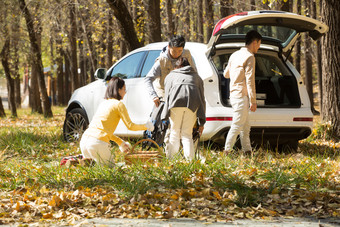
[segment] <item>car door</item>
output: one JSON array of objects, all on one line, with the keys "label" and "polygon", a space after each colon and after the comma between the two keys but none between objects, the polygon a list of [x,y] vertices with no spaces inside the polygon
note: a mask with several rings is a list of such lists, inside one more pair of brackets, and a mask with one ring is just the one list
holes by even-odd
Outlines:
[{"label": "car door", "polygon": [[[127,103],[127,107],[131,118],[135,123],[144,124],[149,118],[154,104],[153,103],[146,89],[144,82],[144,78],[150,70],[154,64],[155,60],[160,54],[160,50],[151,50],[146,52],[145,57],[141,63],[140,72],[133,78],[125,80],[128,85],[128,89],[127,94],[128,94]],[[139,131],[128,131],[129,136],[141,136],[143,132]]]},{"label": "car door", "polygon": [[[111,71],[111,77],[115,76],[124,79],[126,86],[127,92],[123,100],[123,102],[127,109],[131,119],[135,123],[143,123],[134,117],[139,114],[134,114],[135,108],[129,100],[135,95],[135,91],[136,87],[135,83],[140,84],[140,81],[137,80],[142,65],[144,61],[145,57],[147,53],[146,51],[141,51],[137,52],[131,54],[127,56],[115,65],[114,66]],[[115,134],[122,136],[129,136],[130,132],[122,121],[120,121],[116,129]],[[140,105],[143,105],[143,102],[141,100]]]},{"label": "car door", "polygon": [[[125,81],[127,92],[123,100],[132,121],[137,124],[144,124],[148,120],[153,107],[153,103],[149,96],[149,95],[145,88],[144,82],[144,78],[150,70],[154,63],[155,59],[159,56],[160,50],[153,50],[149,51],[142,51],[134,53],[121,60],[121,61],[112,68],[111,76],[116,76],[121,77]],[[115,134],[122,136],[141,136],[143,132],[141,131],[132,131],[127,129],[123,122],[120,122],[117,127]]]}]

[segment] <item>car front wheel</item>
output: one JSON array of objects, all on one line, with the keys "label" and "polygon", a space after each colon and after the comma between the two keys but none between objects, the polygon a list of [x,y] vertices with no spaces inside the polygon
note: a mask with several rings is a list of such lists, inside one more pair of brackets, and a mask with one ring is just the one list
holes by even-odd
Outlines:
[{"label": "car front wheel", "polygon": [[84,110],[80,108],[76,108],[74,109],[73,109],[67,113],[63,128],[63,135],[65,140],[69,142],[78,141],[81,137],[84,131],[85,131],[89,124],[86,114]]}]

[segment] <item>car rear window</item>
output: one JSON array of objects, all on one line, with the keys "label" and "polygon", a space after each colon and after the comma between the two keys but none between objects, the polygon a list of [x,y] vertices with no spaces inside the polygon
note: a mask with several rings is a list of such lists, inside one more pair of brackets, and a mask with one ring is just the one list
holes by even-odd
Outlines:
[{"label": "car rear window", "polygon": [[265,40],[275,40],[280,43],[281,43],[282,46],[287,46],[285,45],[293,39],[297,32],[296,30],[285,27],[273,25],[245,25],[243,26],[234,27],[230,28],[226,29],[226,30],[222,36],[222,38],[226,39],[229,37],[231,37],[239,35],[246,35],[248,31],[253,30],[257,30],[262,36],[264,41]]}]

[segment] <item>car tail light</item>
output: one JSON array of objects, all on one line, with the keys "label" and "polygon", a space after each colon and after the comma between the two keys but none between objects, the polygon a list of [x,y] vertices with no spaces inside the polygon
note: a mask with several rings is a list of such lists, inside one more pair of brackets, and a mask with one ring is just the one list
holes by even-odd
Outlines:
[{"label": "car tail light", "polygon": [[313,118],[311,117],[296,117],[292,119],[294,120],[292,121],[304,121],[313,122]]},{"label": "car tail light", "polygon": [[232,117],[208,117],[207,116],[206,121],[232,121]]},{"label": "car tail light", "polygon": [[214,35],[219,31],[220,31],[222,24],[227,20],[235,16],[243,16],[248,15],[248,12],[242,12],[240,13],[231,15],[224,18],[219,21],[216,25],[214,29],[213,34]]}]

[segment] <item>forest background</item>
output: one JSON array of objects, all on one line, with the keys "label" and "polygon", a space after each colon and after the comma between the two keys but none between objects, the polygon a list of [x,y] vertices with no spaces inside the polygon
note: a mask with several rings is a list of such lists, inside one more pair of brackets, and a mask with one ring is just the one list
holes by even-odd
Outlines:
[{"label": "forest background", "polygon": [[[51,105],[66,105],[72,93],[76,89],[93,81],[95,69],[102,67],[108,68],[129,51],[153,42],[167,41],[172,34],[183,34],[187,41],[207,43],[218,20],[235,13],[252,10],[276,10],[287,11],[315,18],[324,22],[330,27],[329,31],[321,40],[313,41],[307,36],[302,36],[296,45],[290,59],[302,75],[311,100],[312,110],[315,114],[321,113],[321,119],[325,122],[329,122],[333,129],[335,138],[340,138],[340,121],[338,117],[340,113],[340,45],[338,41],[340,34],[340,3],[336,0],[248,0],[241,1],[227,0],[95,0],[88,1],[81,0],[0,0],[1,7],[0,12],[0,42],[1,58],[0,77],[5,77],[7,82],[9,108],[13,117],[17,116],[16,108],[20,107],[24,97],[28,95],[29,105],[32,112],[42,113],[46,117],[52,117]],[[3,106],[0,96],[0,115],[4,116]],[[20,88],[23,82],[24,89]]]}]

